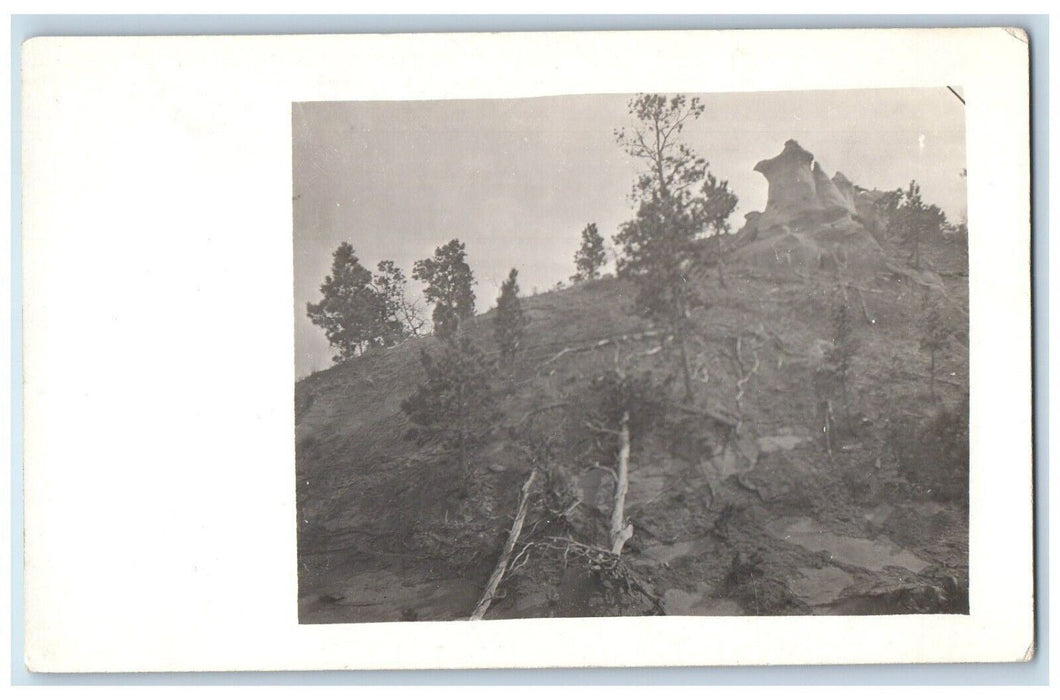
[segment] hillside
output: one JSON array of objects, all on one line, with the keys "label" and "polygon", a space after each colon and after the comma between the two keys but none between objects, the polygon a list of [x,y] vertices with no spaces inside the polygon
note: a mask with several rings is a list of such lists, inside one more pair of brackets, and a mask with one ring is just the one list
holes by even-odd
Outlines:
[{"label": "hillside", "polygon": [[[692,359],[697,395],[689,405],[674,386],[665,413],[633,451],[626,508],[634,533],[623,552],[621,577],[569,541],[604,545],[613,483],[592,450],[593,435],[583,426],[591,381],[620,362],[663,379],[678,371],[672,340],[631,312],[635,290],[626,280],[604,279],[522,299],[531,323],[513,370],[493,376],[497,402],[487,435],[471,454],[472,476],[464,480],[454,459],[438,446],[411,441],[400,404],[424,378],[418,356],[439,346],[435,338],[414,339],[311,375],[296,385],[299,613],[302,623],[461,619],[469,616],[498,558],[531,466],[519,446],[528,434],[555,439],[546,480],[532,495],[523,538],[486,618],[639,614],[697,615],[858,614],[967,611],[967,484],[968,308],[966,242],[935,239],[922,251],[924,271],[910,271],[905,251],[872,236],[855,209],[805,218],[798,206],[785,218],[768,209],[727,258],[723,286],[715,268],[700,269],[695,280],[706,305],[693,311]],[[849,420],[823,415],[819,372],[833,335],[832,313],[842,298],[851,312],[856,348],[852,359]],[[929,392],[928,359],[919,346],[928,296],[934,294],[955,334],[938,357],[937,400]],[[474,318],[465,331],[492,357],[496,355],[491,312]]]}]

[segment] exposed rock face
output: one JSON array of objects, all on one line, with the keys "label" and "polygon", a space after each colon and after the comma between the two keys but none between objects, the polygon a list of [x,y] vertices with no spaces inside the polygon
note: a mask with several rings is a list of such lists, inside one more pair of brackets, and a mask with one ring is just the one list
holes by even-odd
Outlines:
[{"label": "exposed rock face", "polygon": [[831,179],[830,180],[821,167],[819,162],[814,162],[813,173],[817,198],[821,207],[825,209],[838,209],[850,213],[854,211],[853,203],[846,199]]},{"label": "exposed rock face", "polygon": [[[734,257],[760,264],[777,264],[807,268],[822,267],[877,266],[882,257],[882,251],[866,224],[861,223],[875,210],[874,204],[882,193],[870,193],[857,187],[840,172],[830,179],[813,155],[794,140],[787,140],[780,155],[758,162],[754,169],[765,176],[770,186],[765,211],[748,213],[744,227],[733,237]],[[871,225],[880,225],[874,219]]]},{"label": "exposed rock face", "polygon": [[764,233],[770,227],[791,226],[803,223],[834,221],[855,213],[854,185],[845,177],[838,173],[835,180],[829,178],[819,162],[815,160],[813,154],[805,150],[794,140],[788,140],[780,154],[773,158],[761,161],[753,168],[765,176],[770,184],[766,209],[754,223],[757,229]]},{"label": "exposed rock face", "polygon": [[867,190],[860,188],[855,188],[854,199],[855,211],[859,219],[868,230],[875,236],[882,236],[886,231],[888,223],[887,218],[879,206],[880,201],[888,193],[878,190]]},{"label": "exposed rock face", "polygon": [[832,180],[833,184],[842,196],[845,202],[852,211],[856,209],[855,196],[855,188],[852,182],[841,172],[837,171]]},{"label": "exposed rock face", "polygon": [[811,170],[814,160],[813,155],[805,150],[794,140],[788,140],[779,156],[758,162],[753,170],[763,174],[769,182],[769,190],[766,211],[789,209],[793,211],[817,210],[821,208],[818,200],[814,175]]}]

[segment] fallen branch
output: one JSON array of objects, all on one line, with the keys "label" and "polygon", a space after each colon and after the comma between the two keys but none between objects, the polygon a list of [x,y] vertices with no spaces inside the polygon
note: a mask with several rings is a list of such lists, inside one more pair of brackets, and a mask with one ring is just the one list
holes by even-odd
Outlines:
[{"label": "fallen branch", "polygon": [[736,384],[735,406],[736,414],[736,423],[733,429],[734,434],[738,432],[743,422],[743,400],[746,385],[757,372],[760,364],[759,360],[759,356],[756,350],[752,350],[754,360],[753,365],[750,370],[745,372],[745,365],[742,354],[742,341],[740,337],[737,337],[736,346],[736,357],[740,372],[743,376],[737,379]]},{"label": "fallen branch", "polygon": [[614,581],[620,582],[629,593],[638,592],[651,602],[659,613],[664,613],[662,601],[619,556],[602,548],[586,544],[567,537],[552,537],[545,540],[541,545],[556,549],[562,549],[565,567],[569,557],[572,553],[586,560],[591,570]]},{"label": "fallen branch", "polygon": [[526,515],[530,491],[536,478],[538,471],[535,467],[521,488],[520,499],[514,520],[500,557],[494,570],[490,577],[482,596],[471,615],[470,620],[481,620],[487,611],[494,598],[498,586],[507,568],[513,549],[521,534]]},{"label": "fallen branch", "polygon": [[661,330],[652,330],[640,333],[620,336],[616,338],[612,337],[602,338],[590,343],[586,345],[569,347],[565,347],[550,358],[541,363],[540,367],[545,367],[555,362],[566,355],[596,350],[613,344],[635,340],[660,336],[665,332]]},{"label": "fallen branch", "polygon": [[619,433],[620,441],[614,498],[610,522],[610,530],[611,552],[617,556],[621,554],[624,544],[633,534],[633,525],[626,522],[624,513],[625,499],[628,492],[629,482],[630,433],[629,428],[629,410],[622,414]]},{"label": "fallen branch", "polygon": [[615,471],[608,467],[597,465],[599,464],[588,467],[589,470],[599,470],[604,472],[611,477],[613,481],[618,482],[618,477]]}]

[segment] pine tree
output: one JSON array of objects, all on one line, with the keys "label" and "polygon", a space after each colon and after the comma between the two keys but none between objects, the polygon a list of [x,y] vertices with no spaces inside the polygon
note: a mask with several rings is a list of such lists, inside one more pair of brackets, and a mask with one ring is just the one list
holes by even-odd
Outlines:
[{"label": "pine tree", "polygon": [[462,472],[469,476],[468,451],[486,431],[487,422],[484,418],[492,403],[490,387],[490,368],[485,358],[466,335],[450,337],[436,360],[425,350],[421,351],[421,363],[427,380],[418,386],[412,396],[402,402],[401,409],[418,429],[414,432],[421,441],[435,439],[456,452]]},{"label": "pine tree", "polygon": [[844,418],[849,419],[850,413],[849,388],[850,372],[853,358],[857,350],[857,341],[853,334],[853,327],[849,307],[845,296],[839,295],[836,301],[833,313],[832,324],[833,338],[832,347],[826,352],[825,361],[837,384],[844,412]]},{"label": "pine tree", "polygon": [[517,352],[521,345],[525,330],[528,321],[522,308],[519,296],[519,287],[517,281],[518,272],[513,267],[506,281],[502,283],[501,292],[497,300],[497,313],[495,317],[495,334],[498,344],[502,361],[507,365],[511,365]]},{"label": "pine tree", "polygon": [[691,281],[691,271],[698,261],[697,237],[704,232],[711,220],[707,213],[723,207],[721,198],[709,207],[704,192],[709,164],[679,139],[684,126],[702,115],[704,108],[698,98],[688,99],[682,95],[671,97],[649,94],[636,97],[629,103],[629,112],[636,124],[630,130],[616,130],[616,139],[629,155],[645,164],[646,168],[635,182],[633,196],[638,205],[634,219],[625,223],[614,239],[622,254],[618,262],[619,275],[633,279],[638,286],[637,309],[642,315],[664,321],[673,333],[679,348],[686,400],[693,399],[691,368],[687,348],[687,336],[690,331],[690,309],[701,302]]},{"label": "pine tree", "polygon": [[936,379],[937,354],[944,349],[953,331],[942,312],[941,307],[937,299],[930,302],[927,312],[923,318],[921,324],[922,334],[920,342],[920,350],[929,356],[929,378],[930,394],[933,401],[937,398],[935,389]]},{"label": "pine tree", "polygon": [[729,189],[728,180],[719,181],[712,173],[707,173],[702,189],[703,201],[703,218],[710,236],[710,257],[718,269],[719,281],[722,287],[725,287],[723,237],[731,234],[731,228],[729,220],[738,203],[738,197]]},{"label": "pine tree", "polygon": [[581,246],[575,256],[576,273],[570,280],[574,282],[597,279],[606,259],[606,252],[604,248],[604,240],[599,234],[595,223],[589,223],[583,230],[581,234]]},{"label": "pine tree", "polygon": [[413,268],[413,278],[426,284],[425,295],[428,302],[435,305],[432,316],[435,334],[444,338],[454,335],[461,322],[473,316],[475,308],[475,297],[472,287],[475,283],[471,270],[466,261],[465,245],[456,238],[445,245],[436,249],[434,257],[417,261]]},{"label": "pine tree", "polygon": [[922,198],[919,184],[913,179],[907,191],[899,191],[898,202],[894,206],[889,225],[890,233],[910,248],[910,261],[917,270],[921,265],[921,245],[930,236],[939,234],[947,224],[945,215],[938,206],[925,204]]},{"label": "pine tree", "polygon": [[378,262],[378,272],[373,281],[373,285],[382,300],[384,308],[384,324],[395,343],[406,338],[419,336],[425,324],[417,304],[410,299],[407,289],[407,281],[402,270],[389,260]]},{"label": "pine tree", "polygon": [[317,304],[307,303],[307,314],[313,324],[323,328],[330,345],[338,350],[338,354],[332,359],[336,362],[344,361],[362,353],[369,348],[384,345],[389,335],[384,321],[386,314],[384,301],[372,286],[372,274],[360,263],[351,244],[344,242],[334,252],[331,273],[320,287],[322,298]]}]

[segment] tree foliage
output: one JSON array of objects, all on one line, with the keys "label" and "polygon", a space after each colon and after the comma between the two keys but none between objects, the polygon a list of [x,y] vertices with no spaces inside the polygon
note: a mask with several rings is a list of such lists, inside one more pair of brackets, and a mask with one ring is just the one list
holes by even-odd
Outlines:
[{"label": "tree foliage", "polygon": [[687,204],[693,197],[692,192],[703,179],[707,170],[707,163],[679,139],[687,121],[698,119],[705,109],[698,98],[687,99],[683,94],[671,98],[655,94],[641,94],[630,101],[628,111],[635,121],[634,127],[615,130],[616,139],[629,155],[645,163],[649,167],[638,178],[634,186],[634,199],[641,200],[658,198],[675,200]]},{"label": "tree foliage", "polygon": [[572,277],[572,281],[594,280],[598,277],[606,259],[606,252],[604,246],[604,240],[599,233],[595,223],[589,223],[581,232],[581,245],[575,256],[576,274]]},{"label": "tree foliage", "polygon": [[720,284],[725,287],[723,237],[731,234],[730,218],[738,203],[738,197],[731,191],[727,180],[718,181],[714,175],[708,172],[702,188],[703,202],[703,217],[706,227],[710,234],[710,244],[707,256],[710,262],[717,266]]},{"label": "tree foliage", "polygon": [[665,416],[666,402],[669,389],[666,381],[658,381],[650,371],[633,373],[611,370],[592,379],[587,394],[589,416],[600,426],[612,431],[618,428],[623,414],[628,414],[631,441],[635,446]]},{"label": "tree foliage", "polygon": [[467,452],[484,431],[486,421],[482,420],[492,403],[490,384],[490,367],[484,356],[466,335],[449,337],[440,355],[435,359],[425,350],[421,351],[421,362],[426,378],[409,398],[402,402],[401,409],[416,427],[412,434],[422,443],[435,438],[449,448],[457,451],[462,469],[467,469]]},{"label": "tree foliage", "polygon": [[307,315],[314,324],[324,329],[328,342],[339,352],[332,360],[341,362],[363,353],[371,348],[392,346],[410,336],[419,335],[424,323],[415,302],[409,299],[404,273],[392,261],[384,260],[377,264],[378,273],[374,276],[361,264],[349,242],[344,242],[334,251],[331,273],[320,287],[322,298],[317,304],[307,303]]},{"label": "tree foliage", "polygon": [[503,362],[510,364],[521,346],[526,326],[528,322],[519,298],[519,288],[517,280],[518,271],[513,268],[510,272],[508,278],[502,283],[500,295],[497,300],[497,312],[495,318],[495,336],[497,340]]},{"label": "tree foliage", "polygon": [[899,190],[889,199],[892,209],[888,226],[890,234],[910,249],[910,260],[915,268],[921,267],[921,246],[928,237],[941,234],[947,224],[946,216],[936,204],[927,205],[923,201],[919,184],[914,179],[907,190]]},{"label": "tree foliage", "polygon": [[688,322],[688,311],[701,301],[693,285],[689,283],[689,275],[697,250],[688,211],[674,205],[671,200],[653,199],[640,202],[635,218],[623,224],[615,238],[622,252],[617,264],[618,276],[634,280],[637,286],[636,309],[639,314],[666,323],[675,331],[683,331]]},{"label": "tree foliage", "polygon": [[633,198],[637,205],[634,218],[622,225],[614,240],[621,253],[618,263],[618,275],[633,279],[638,286],[637,309],[642,315],[664,321],[675,335],[680,350],[686,398],[692,399],[691,371],[686,344],[690,309],[701,303],[691,279],[692,268],[697,264],[699,247],[696,239],[712,225],[717,230],[724,229],[735,200],[726,182],[720,183],[708,173],[708,163],[680,139],[684,127],[701,116],[704,108],[698,98],[647,94],[638,96],[629,103],[629,112],[635,123],[631,128],[616,130],[616,139],[629,155],[646,166],[633,187]]},{"label": "tree foliage", "polygon": [[372,274],[360,263],[351,244],[344,242],[334,251],[331,271],[320,288],[322,298],[317,304],[307,303],[307,314],[312,323],[324,329],[328,342],[339,352],[333,359],[338,362],[350,359],[371,347],[384,345],[392,335],[393,328],[386,322],[385,303],[372,285]]},{"label": "tree foliage", "polygon": [[379,261],[373,284],[382,301],[387,322],[397,340],[402,340],[408,337],[421,335],[425,323],[418,304],[410,298],[407,288],[407,280],[402,270],[389,260]]},{"label": "tree foliage", "polygon": [[706,227],[714,238],[732,233],[729,221],[738,203],[738,197],[731,191],[727,180],[718,181],[714,175],[708,172],[701,191],[702,195],[703,220]]},{"label": "tree foliage", "polygon": [[460,323],[475,314],[475,296],[472,288],[475,283],[471,270],[466,261],[465,245],[456,238],[436,249],[434,257],[417,261],[413,268],[413,278],[426,284],[425,295],[428,302],[434,304],[432,316],[435,333],[444,338],[454,335]]}]

